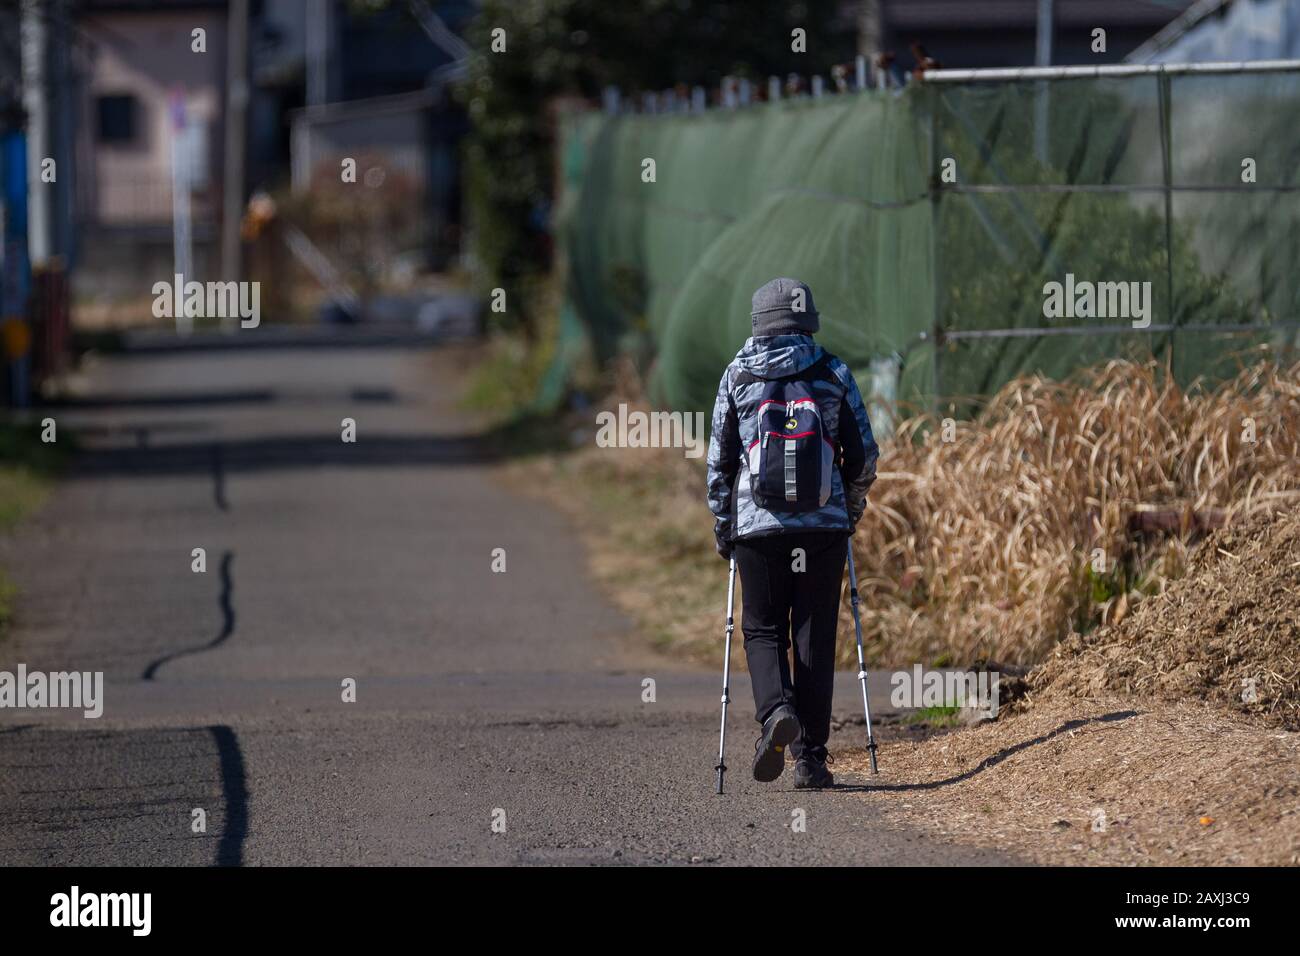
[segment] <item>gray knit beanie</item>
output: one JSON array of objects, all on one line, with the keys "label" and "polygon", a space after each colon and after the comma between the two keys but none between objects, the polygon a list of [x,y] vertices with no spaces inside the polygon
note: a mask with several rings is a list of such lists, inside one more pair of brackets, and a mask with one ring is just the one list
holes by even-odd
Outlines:
[{"label": "gray knit beanie", "polygon": [[810,288],[804,283],[795,279],[782,277],[770,281],[758,289],[752,297],[752,335],[757,336],[769,336],[788,333],[813,334],[819,330],[819,316],[815,306]]}]

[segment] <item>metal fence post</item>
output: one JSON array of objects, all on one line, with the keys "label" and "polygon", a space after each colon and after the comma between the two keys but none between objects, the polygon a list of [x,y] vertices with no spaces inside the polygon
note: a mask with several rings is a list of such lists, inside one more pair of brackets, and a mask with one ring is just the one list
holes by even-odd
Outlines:
[{"label": "metal fence post", "polygon": [[932,320],[933,324],[931,340],[932,358],[932,373],[936,414],[942,415],[942,389],[940,348],[943,343],[941,305],[941,293],[942,285],[939,260],[940,190],[941,183],[939,169],[938,144],[938,102],[939,91],[934,85],[930,85],[928,99],[930,111],[929,150],[931,217]]},{"label": "metal fence post", "polygon": [[[1167,72],[1162,71],[1157,76],[1163,182],[1165,205],[1166,281],[1168,324],[1176,325],[1173,294],[1172,191],[1172,165],[1170,99],[1171,80]],[[1172,374],[1176,357],[1175,347],[1177,332],[1170,331],[1168,347],[1168,365]]]}]

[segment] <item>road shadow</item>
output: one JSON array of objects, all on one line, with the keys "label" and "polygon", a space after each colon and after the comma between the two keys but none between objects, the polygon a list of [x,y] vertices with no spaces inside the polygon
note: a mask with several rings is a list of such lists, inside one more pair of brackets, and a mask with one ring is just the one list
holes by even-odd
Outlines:
[{"label": "road shadow", "polygon": [[242,329],[232,334],[203,330],[181,337],[171,330],[160,328],[78,336],[80,346],[108,354],[142,355],[187,353],[194,354],[229,352],[260,352],[277,350],[399,348],[422,349],[454,347],[476,340],[471,336],[455,336],[418,330],[407,323],[374,322],[361,325],[303,325],[266,323],[255,329]]},{"label": "road shadow", "polygon": [[[186,392],[170,391],[151,393],[127,392],[100,392],[58,397],[45,402],[45,407],[52,411],[68,410],[83,411],[122,411],[138,409],[197,408],[212,408],[224,406],[260,405],[282,402],[310,403],[313,399],[311,395],[261,388],[257,389],[227,389]],[[346,391],[349,401],[364,404],[395,404],[399,398],[393,389],[382,387],[353,387]],[[96,427],[79,427],[79,431],[90,433]],[[159,429],[175,426],[152,426]]]},{"label": "road shadow", "polygon": [[218,474],[224,477],[235,474],[331,467],[397,467],[427,465],[474,465],[501,461],[510,454],[496,431],[449,436],[367,435],[362,422],[355,442],[343,442],[337,434],[223,440],[217,453],[211,441],[181,442],[158,445],[83,448],[70,463],[66,473],[71,478],[161,477]]},{"label": "road shadow", "polygon": [[213,443],[211,451],[211,462],[214,503],[218,510],[224,512],[229,511],[229,504],[225,490],[225,478],[224,457],[221,443]]},{"label": "road shadow", "polygon": [[227,550],[223,554],[220,566],[220,582],[219,605],[222,621],[220,631],[214,639],[202,645],[173,652],[156,659],[148,665],[142,673],[141,678],[147,681],[154,680],[159,669],[168,663],[182,657],[205,652],[216,648],[228,640],[235,630],[236,618],[232,600],[233,588],[232,566],[233,562],[233,552]]},{"label": "road shadow", "polygon": [[247,835],[249,799],[246,772],[238,737],[228,725],[213,725],[208,728],[217,747],[225,812],[223,829],[213,862],[213,866],[241,866],[243,845]]},{"label": "road shadow", "polygon": [[[549,409],[529,409],[491,426],[453,433],[378,433],[368,430],[366,419],[358,414],[356,441],[342,441],[337,408],[319,420],[319,434],[254,435],[222,441],[215,449],[210,438],[231,417],[250,409],[292,409],[298,426],[315,418],[315,412],[297,410],[342,400],[360,406],[398,406],[407,400],[400,390],[383,383],[328,385],[302,390],[275,385],[224,389],[182,387],[163,391],[107,390],[54,400],[38,411],[78,413],[68,427],[73,438],[106,440],[79,442],[65,473],[72,478],[181,477],[213,472],[220,490],[225,475],[326,467],[366,467],[488,464],[545,452],[572,450],[571,421]],[[122,351],[144,359],[176,352],[212,354],[219,363],[230,352],[318,345],[323,348],[400,345],[426,351],[439,342],[405,333],[341,333],[287,329],[271,337],[210,336],[204,341],[151,334]],[[148,421],[132,421],[133,413],[152,414]],[[168,421],[173,413],[184,420]],[[228,509],[219,497],[218,508]]]},{"label": "road shadow", "polygon": [[[250,782],[239,736],[230,725],[209,725],[103,730],[21,725],[0,729],[0,780],[0,857],[6,866],[242,866],[243,853],[250,826]],[[208,826],[196,833],[193,810],[205,807]]]},{"label": "road shadow", "polygon": [[205,407],[227,405],[263,404],[276,401],[277,395],[273,389],[249,389],[245,390],[218,390],[189,392],[127,393],[101,392],[59,397],[44,403],[52,410],[124,410],[141,408],[194,407]]},{"label": "road shadow", "polygon": [[1140,715],[1140,711],[1124,710],[1093,717],[1070,720],[1051,731],[1003,749],[987,757],[974,767],[959,774],[940,780],[919,783],[834,785],[833,791],[838,793],[859,792],[920,791],[932,790],[961,783],[997,765],[1010,757],[1027,749],[1047,742],[1061,735],[1091,724],[1100,723],[1112,723],[1133,718]]}]

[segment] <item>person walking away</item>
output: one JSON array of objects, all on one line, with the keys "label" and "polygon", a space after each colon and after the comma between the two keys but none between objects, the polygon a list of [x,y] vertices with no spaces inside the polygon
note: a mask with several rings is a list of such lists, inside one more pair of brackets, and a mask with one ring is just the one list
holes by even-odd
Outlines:
[{"label": "person walking away", "polygon": [[875,479],[878,449],[860,392],[847,365],[813,341],[820,324],[810,288],[794,278],[777,278],[760,287],[752,296],[752,333],[722,375],[714,408],[707,464],[708,505],[714,516],[717,551],[727,561],[734,555],[741,579],[744,646],[755,699],[755,716],[761,727],[753,763],[754,779],[770,783],[783,773],[787,747],[795,761],[794,786],[801,789],[831,787],[834,779],[827,767],[840,587],[848,540],[864,512],[868,492]]}]

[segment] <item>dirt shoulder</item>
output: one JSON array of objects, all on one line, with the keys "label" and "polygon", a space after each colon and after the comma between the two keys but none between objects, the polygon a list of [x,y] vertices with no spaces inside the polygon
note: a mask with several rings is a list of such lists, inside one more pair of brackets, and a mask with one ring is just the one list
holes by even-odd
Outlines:
[{"label": "dirt shoulder", "polygon": [[960,844],[1001,849],[1043,864],[1104,865],[1294,865],[1300,862],[1300,734],[1270,728],[1201,703],[1138,703],[1130,697],[1045,702],[1032,710],[920,741],[892,739],[887,727],[880,732],[879,775],[870,775],[864,750],[840,753],[833,768],[844,785],[862,784],[862,798],[884,812],[890,825],[944,837]]}]

